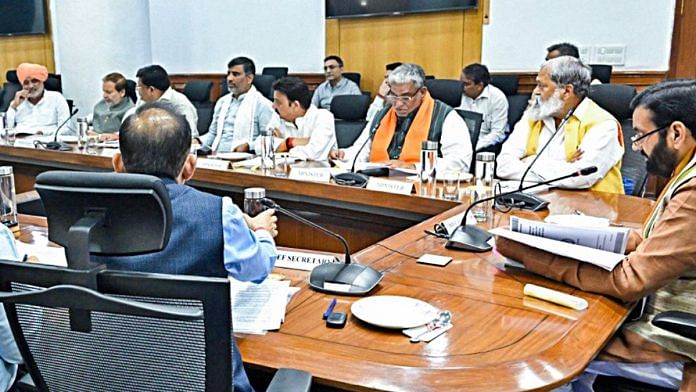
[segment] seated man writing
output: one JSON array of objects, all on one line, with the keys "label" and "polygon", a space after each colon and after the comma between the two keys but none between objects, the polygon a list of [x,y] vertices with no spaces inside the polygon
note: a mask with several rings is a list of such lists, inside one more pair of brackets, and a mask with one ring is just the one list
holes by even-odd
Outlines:
[{"label": "seated man writing", "polygon": [[[105,263],[109,269],[222,277],[231,276],[238,280],[262,282],[272,269],[276,258],[276,250],[273,238],[277,233],[274,210],[267,210],[253,218],[246,215],[227,197],[221,197],[199,191],[184,184],[194,175],[196,160],[195,156],[189,154],[191,142],[191,129],[184,116],[178,115],[168,102],[145,103],[137,109],[136,113],[125,120],[120,129],[120,152],[112,157],[114,169],[118,172],[148,174],[160,177],[165,184],[170,195],[173,215],[173,223],[169,242],[163,251],[143,255],[110,257],[94,257],[95,261]],[[235,343],[234,352],[234,391],[252,390],[244,371],[239,352]]]},{"label": "seated man writing", "polygon": [[[46,90],[44,84],[48,78],[48,69],[40,64],[21,63],[17,68],[17,77],[23,88],[17,92],[7,111],[7,127],[14,127],[17,133],[52,135],[56,132],[58,127],[66,121],[70,115],[68,103],[60,92]],[[75,128],[68,121],[59,132],[63,135],[73,133]]]},{"label": "seated man writing", "polygon": [[[311,103],[311,95],[305,82],[301,79],[294,77],[284,77],[273,83],[273,107],[281,118],[280,126],[274,129],[274,133],[277,138],[276,151],[281,152],[288,152],[291,157],[304,160],[326,160],[331,149],[336,146],[336,138],[333,114],[328,110],[318,108]],[[261,151],[261,140],[257,138],[256,151]]]},{"label": "seated man writing", "polygon": [[[525,180],[538,182],[562,176],[589,166],[597,166],[598,171],[592,175],[576,177],[553,183],[561,187],[618,193],[623,194],[623,185],[620,170],[623,151],[621,129],[617,120],[588,97],[591,70],[577,59],[569,56],[561,56],[544,63],[536,79],[537,84],[532,97],[532,103],[503,146],[497,161],[497,175],[501,178],[519,181],[529,167]],[[529,168],[536,157],[536,162]]]},{"label": "seated man writing", "polygon": [[[425,74],[422,68],[415,64],[403,64],[392,71],[388,78],[390,92],[387,98],[392,104],[381,110],[368,123],[354,145],[344,150],[333,150],[329,156],[333,159],[339,159],[351,161],[357,156],[357,162],[383,162],[392,161],[394,165],[412,167],[420,161],[421,143],[426,140],[437,141],[439,145],[437,166],[439,170],[449,169],[467,171],[472,158],[472,146],[467,126],[463,119],[448,105],[438,100],[433,99],[424,84]],[[365,148],[360,149],[366,141]]]},{"label": "seated man writing", "polygon": [[[696,80],[662,82],[647,89],[635,97],[631,105],[633,109],[633,124],[637,132],[632,147],[648,156],[647,168],[650,172],[670,179],[658,199],[642,230],[632,232],[627,249],[629,253],[624,260],[611,271],[568,258],[555,255],[502,238],[496,240],[497,249],[503,255],[522,262],[528,270],[584,290],[611,296],[628,303],[650,295],[646,312],[639,320],[626,323],[578,379],[573,382],[573,391],[592,391],[592,383],[598,374],[621,376],[672,389],[693,390],[696,385],[696,369],[693,362],[696,358],[696,342],[653,326],[650,321],[659,312],[669,310],[696,312],[696,243],[690,235],[690,228],[696,220]],[[690,372],[684,371],[685,364],[691,365]]]}]

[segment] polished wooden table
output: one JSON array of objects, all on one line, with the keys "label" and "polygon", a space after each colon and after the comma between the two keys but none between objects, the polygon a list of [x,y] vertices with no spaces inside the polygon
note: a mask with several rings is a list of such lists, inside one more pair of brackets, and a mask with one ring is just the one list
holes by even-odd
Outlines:
[{"label": "polished wooden table", "polygon": [[[464,205],[439,201],[453,207],[373,244],[354,255],[354,259],[384,272],[385,278],[371,295],[401,295],[421,299],[452,313],[454,328],[427,344],[413,344],[400,332],[373,327],[351,316],[344,329],[327,329],[321,316],[333,297],[307,288],[304,272],[276,269],[302,288],[289,305],[285,322],[279,330],[263,336],[253,335],[237,337],[247,369],[262,372],[284,367],[298,368],[312,373],[317,384],[345,390],[450,391],[466,390],[483,391],[546,390],[564,384],[576,376],[601,349],[627,316],[630,306],[600,295],[582,292],[519,269],[504,266],[502,257],[491,252],[477,254],[444,249],[445,240],[426,235],[423,230],[465,209]],[[548,212],[534,213],[516,211],[512,214],[540,220],[548,214],[572,213],[577,210],[593,215],[609,217],[615,223],[638,228],[649,211],[650,201],[631,197],[589,192],[553,191],[543,196],[551,201]],[[318,184],[299,183],[284,179],[264,178],[267,189],[290,194],[299,189],[338,203],[343,192],[351,203],[381,207],[369,191]],[[523,284],[530,282],[580,296],[588,301],[589,307],[584,311],[576,311],[526,297],[522,293]],[[451,256],[454,260],[445,267],[418,264],[415,259],[426,253]],[[23,239],[32,242],[47,240],[40,233],[41,219],[23,227]],[[383,208],[399,211],[407,203],[395,195],[380,198],[381,203],[395,202]],[[338,296],[337,311],[349,312],[356,297]],[[495,212],[488,226],[506,225],[510,215]],[[407,196],[419,210],[428,199],[437,206],[438,200]],[[221,181],[211,173],[202,172],[199,179]],[[247,174],[237,173],[228,178],[244,182]],[[332,189],[331,193],[318,195],[322,189]],[[0,160],[4,160],[6,152],[0,148]]]}]

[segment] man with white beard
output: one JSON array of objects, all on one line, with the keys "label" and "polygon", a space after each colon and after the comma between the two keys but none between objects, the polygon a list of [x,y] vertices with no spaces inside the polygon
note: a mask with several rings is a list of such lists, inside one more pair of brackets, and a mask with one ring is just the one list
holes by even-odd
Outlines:
[{"label": "man with white beard", "polygon": [[622,155],[624,151],[620,124],[613,116],[587,97],[591,79],[590,68],[577,59],[569,56],[563,56],[546,61],[542,66],[536,79],[537,83],[532,96],[532,103],[503,146],[497,161],[497,175],[503,179],[519,180],[532,162],[536,160],[525,177],[525,181],[539,182],[559,177],[590,166],[597,166],[597,172],[591,175],[572,178],[556,182],[555,186],[576,189],[586,189],[623,194],[623,184],[620,171]]}]

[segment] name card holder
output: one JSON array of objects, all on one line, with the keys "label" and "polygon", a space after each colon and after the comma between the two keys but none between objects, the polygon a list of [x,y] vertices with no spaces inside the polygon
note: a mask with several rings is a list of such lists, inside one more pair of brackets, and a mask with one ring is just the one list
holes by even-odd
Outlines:
[{"label": "name card holder", "polygon": [[214,159],[204,158],[198,158],[196,164],[197,168],[217,170],[227,170],[229,167],[229,161],[225,160]]},{"label": "name card holder", "polygon": [[372,190],[385,192],[397,194],[410,195],[413,189],[413,183],[400,181],[390,180],[385,179],[377,177],[370,177],[367,184],[366,188]]},{"label": "name card holder", "polygon": [[331,175],[330,170],[326,170],[325,168],[303,168],[293,167],[290,172],[289,179],[305,181],[317,182],[326,183],[330,182]]}]

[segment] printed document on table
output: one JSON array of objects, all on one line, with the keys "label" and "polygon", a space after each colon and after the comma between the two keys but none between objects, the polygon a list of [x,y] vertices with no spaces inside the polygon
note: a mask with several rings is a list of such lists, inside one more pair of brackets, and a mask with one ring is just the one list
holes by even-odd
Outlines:
[{"label": "printed document on table", "polygon": [[621,227],[587,227],[571,226],[528,220],[513,216],[510,220],[510,230],[517,232],[547,238],[615,253],[624,255],[629,235],[630,229]]},{"label": "printed document on table", "polygon": [[286,280],[282,281],[267,279],[260,284],[249,282],[241,282],[229,277],[230,283],[233,328],[234,332],[245,333],[258,333],[269,330],[276,330],[280,328],[281,323],[284,319],[290,288],[290,281]]},{"label": "printed document on table", "polygon": [[625,256],[621,254],[595,249],[584,246],[569,243],[522,233],[516,232],[502,228],[489,229],[490,234],[498,236],[558,255],[563,256],[592,264],[609,271],[613,270],[615,266],[622,262]]}]

